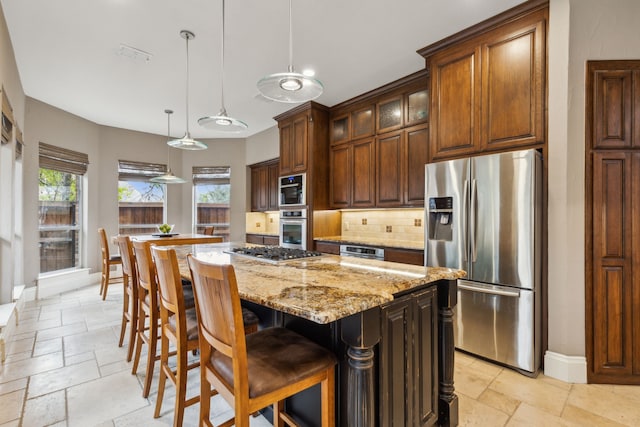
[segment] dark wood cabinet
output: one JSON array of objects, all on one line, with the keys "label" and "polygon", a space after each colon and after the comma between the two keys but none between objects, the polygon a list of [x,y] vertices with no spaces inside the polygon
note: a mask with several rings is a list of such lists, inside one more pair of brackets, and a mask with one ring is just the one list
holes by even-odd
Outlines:
[{"label": "dark wood cabinet", "polygon": [[385,255],[384,260],[386,261],[402,263],[406,264],[419,265],[424,265],[424,250],[412,249],[390,248],[386,247],[385,250]]},{"label": "dark wood cabinet", "polygon": [[278,158],[268,161],[250,165],[251,171],[251,211],[273,211],[278,210],[278,203],[279,199],[278,190],[279,164]]},{"label": "dark wood cabinet", "polygon": [[371,207],[375,205],[374,183],[375,165],[375,145],[373,139],[366,139],[331,147],[330,166],[332,173],[330,177],[330,193],[331,207],[336,208],[359,207]]},{"label": "dark wood cabinet", "polygon": [[268,196],[267,211],[275,211],[279,209],[279,161],[276,161],[271,164],[267,166],[268,170],[267,179],[267,190]]},{"label": "dark wood cabinet", "polygon": [[353,208],[424,206],[424,166],[429,160],[428,116],[429,102],[428,78],[426,70],[406,77],[381,88],[337,106],[331,112],[332,143],[330,158],[330,203],[332,208]]},{"label": "dark wood cabinet", "polygon": [[380,100],[377,104],[377,124],[376,129],[378,134],[401,128],[403,125],[403,117],[404,113],[403,98],[402,94],[397,94],[392,97]]},{"label": "dark wood cabinet", "polygon": [[272,245],[276,246],[279,245],[279,237],[272,235],[250,234],[246,234],[245,239],[247,244],[248,243],[264,245]]},{"label": "dark wood cabinet", "polygon": [[424,206],[424,188],[425,166],[428,161],[428,129],[427,125],[423,125],[388,133],[376,138],[376,207]]},{"label": "dark wood cabinet", "polygon": [[544,8],[529,13],[442,49],[426,48],[422,52],[431,71],[431,103],[430,140],[432,161],[475,154],[486,151],[496,151],[543,144],[545,140],[546,26],[548,11]]},{"label": "dark wood cabinet", "polygon": [[590,61],[588,65],[586,95],[586,139],[587,143],[586,172],[586,255],[585,259],[586,291],[585,315],[586,319],[587,382],[640,385],[640,335],[637,331],[640,324],[640,283],[637,278],[640,274],[640,166],[640,61]]},{"label": "dark wood cabinet", "polygon": [[280,175],[285,175],[307,171],[308,152],[308,122],[309,118],[307,114],[303,113],[294,117],[279,124],[280,132]]},{"label": "dark wood cabinet", "polygon": [[340,251],[340,244],[336,242],[336,243],[320,241],[316,241],[315,244],[315,250],[324,253],[330,254],[339,255]]},{"label": "dark wood cabinet", "polygon": [[330,161],[329,138],[329,108],[311,100],[275,117],[280,131],[280,176],[302,173],[306,173],[306,203],[309,214],[307,221],[307,248],[313,247],[313,217],[312,212],[316,210],[324,210],[329,208],[329,165]]},{"label": "dark wood cabinet", "polygon": [[379,380],[380,426],[430,426],[436,423],[438,416],[437,405],[438,401],[437,342],[437,305],[435,289],[429,289],[399,298],[381,308],[382,315],[378,373]]}]

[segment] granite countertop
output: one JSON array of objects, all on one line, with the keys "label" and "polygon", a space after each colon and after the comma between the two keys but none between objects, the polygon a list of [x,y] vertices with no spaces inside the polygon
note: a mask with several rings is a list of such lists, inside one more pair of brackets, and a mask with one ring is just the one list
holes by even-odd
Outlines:
[{"label": "granite countertop", "polygon": [[321,241],[342,244],[352,244],[394,248],[420,250],[424,250],[424,241],[402,240],[396,240],[379,238],[361,237],[331,236],[314,238],[315,241]]},{"label": "granite countertop", "polygon": [[185,255],[192,253],[200,260],[217,263],[231,263],[234,267],[240,295],[242,299],[323,324],[335,321],[380,305],[394,299],[394,294],[412,289],[442,279],[455,279],[466,276],[462,270],[416,266],[389,262],[323,254],[317,257],[271,263],[227,253],[232,247],[253,245],[237,243],[222,243],[210,245],[180,246],[175,247],[178,256],[181,276],[190,277]]}]

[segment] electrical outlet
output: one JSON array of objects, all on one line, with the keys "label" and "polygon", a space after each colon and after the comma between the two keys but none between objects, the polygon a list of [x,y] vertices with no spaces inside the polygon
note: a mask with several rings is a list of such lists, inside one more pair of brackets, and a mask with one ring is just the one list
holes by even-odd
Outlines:
[{"label": "electrical outlet", "polygon": [[362,225],[367,225],[367,218],[362,218]]},{"label": "electrical outlet", "polygon": [[347,220],[344,224],[344,229],[345,231],[349,231],[350,225],[350,224]]},{"label": "electrical outlet", "polygon": [[386,225],[386,232],[391,233],[392,231],[392,226],[388,225],[387,227]]},{"label": "electrical outlet", "polygon": [[256,222],[255,226],[257,227],[255,228],[260,228],[261,227],[261,223],[260,222]]},{"label": "electrical outlet", "polygon": [[269,219],[270,223],[273,223],[273,218],[271,218]]},{"label": "electrical outlet", "polygon": [[414,226],[419,227],[423,226],[422,225],[422,220],[420,219],[414,219]]}]

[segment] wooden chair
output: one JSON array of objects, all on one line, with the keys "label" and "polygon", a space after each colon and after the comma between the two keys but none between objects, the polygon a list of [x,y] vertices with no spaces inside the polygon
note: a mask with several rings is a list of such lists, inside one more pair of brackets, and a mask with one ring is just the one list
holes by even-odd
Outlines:
[{"label": "wooden chair", "polygon": [[208,235],[214,235],[215,228],[212,226],[206,226],[204,229],[203,234]]},{"label": "wooden chair", "polygon": [[106,233],[103,228],[98,228],[98,231],[101,248],[102,267],[100,293],[104,301],[106,299],[108,286],[111,283],[119,282],[125,278],[121,276],[110,277],[111,266],[122,264],[121,257],[119,254],[110,255],[109,246]]},{"label": "wooden chair", "polygon": [[123,235],[119,235],[116,239],[118,244],[122,260],[123,280],[124,291],[122,317],[119,345],[122,348],[127,324],[129,322],[130,330],[127,355],[127,362],[131,361],[135,345],[135,340],[138,324],[138,281],[135,257],[129,236]]},{"label": "wooden chair", "polygon": [[[159,304],[160,312],[160,329],[161,345],[159,385],[154,417],[159,417],[161,409],[166,379],[169,378],[176,388],[176,394],[173,425],[177,427],[182,426],[185,408],[201,401],[199,395],[186,399],[187,371],[200,366],[199,360],[189,364],[188,353],[198,349],[198,333],[195,309],[186,310],[184,300],[183,289],[175,250],[151,246],[151,254],[156,266]],[[176,370],[175,373],[169,365],[169,348],[171,342],[176,348]]]},{"label": "wooden chair", "polygon": [[[316,384],[321,383],[322,427],[334,426],[335,421],[334,386],[334,369],[337,359],[332,352],[285,328],[267,328],[245,337],[240,300],[233,266],[208,264],[188,255],[188,261],[191,272],[197,313],[200,340],[201,382],[200,425],[212,426],[209,417],[211,396],[218,393],[235,409],[235,417],[221,425],[249,426],[249,415],[269,405],[274,404],[274,426],[297,425],[284,411],[284,399]],[[212,385],[217,392],[211,393]]]},{"label": "wooden chair", "polygon": [[137,265],[138,281],[138,323],[136,337],[136,348],[132,370],[132,375],[137,372],[143,344],[148,346],[146,369],[146,374],[143,389],[143,397],[149,397],[155,362],[161,358],[157,351],[158,333],[158,328],[160,321],[160,314],[158,304],[158,290],[155,266],[153,262],[149,242],[133,241],[133,249]]}]

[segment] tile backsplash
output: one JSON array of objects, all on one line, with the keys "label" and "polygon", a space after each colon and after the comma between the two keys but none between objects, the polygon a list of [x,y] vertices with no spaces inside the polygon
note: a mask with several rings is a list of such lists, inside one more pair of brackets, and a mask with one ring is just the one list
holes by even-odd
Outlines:
[{"label": "tile backsplash", "polygon": [[279,212],[246,212],[246,233],[253,234],[279,234]]},{"label": "tile backsplash", "polygon": [[424,240],[424,209],[377,209],[375,210],[359,210],[355,211],[347,210],[342,210],[342,228],[341,233],[342,237],[365,238],[381,238],[393,240],[414,241],[420,242]]}]

